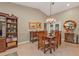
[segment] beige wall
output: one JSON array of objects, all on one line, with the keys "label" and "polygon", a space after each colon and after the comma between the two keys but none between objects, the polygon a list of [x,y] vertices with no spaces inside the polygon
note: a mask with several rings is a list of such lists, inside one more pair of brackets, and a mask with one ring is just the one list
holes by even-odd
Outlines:
[{"label": "beige wall", "polygon": [[79,7],[75,7],[77,8],[73,8],[69,10],[61,12],[57,14],[53,15],[53,17],[58,21],[56,22],[60,22],[61,26],[62,36],[63,39],[64,37],[64,26],[63,28],[64,21],[69,20],[75,20],[77,23],[77,27],[75,31],[76,34],[79,34],[79,26],[78,28],[79,24]]},{"label": "beige wall", "polygon": [[[29,39],[29,24],[27,24],[31,21],[38,21],[43,23],[44,21],[46,17],[46,15],[44,14],[39,10],[28,7],[26,7],[14,4],[10,3],[0,3],[0,12],[3,12],[16,15],[18,18],[18,37],[19,35],[18,40],[19,42],[28,41]],[[42,31],[44,29],[42,28]],[[42,25],[43,28],[43,25],[42,23]]]}]

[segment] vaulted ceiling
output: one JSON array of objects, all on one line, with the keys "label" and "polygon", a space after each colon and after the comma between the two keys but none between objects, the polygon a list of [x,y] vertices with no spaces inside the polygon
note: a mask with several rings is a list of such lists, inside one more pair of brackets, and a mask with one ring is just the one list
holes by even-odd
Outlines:
[{"label": "vaulted ceiling", "polygon": [[[35,8],[40,10],[48,16],[50,15],[50,2],[13,2],[20,5],[21,5],[30,7]],[[79,2],[55,2],[53,6],[52,4],[52,9],[51,7],[52,11],[51,13],[52,15],[66,10],[79,6]]]}]

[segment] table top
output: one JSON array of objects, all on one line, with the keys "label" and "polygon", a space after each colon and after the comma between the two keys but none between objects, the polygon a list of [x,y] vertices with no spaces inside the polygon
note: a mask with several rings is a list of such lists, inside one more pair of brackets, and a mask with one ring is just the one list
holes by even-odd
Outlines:
[{"label": "table top", "polygon": [[53,35],[51,36],[45,36],[48,38],[55,38],[55,36]]}]

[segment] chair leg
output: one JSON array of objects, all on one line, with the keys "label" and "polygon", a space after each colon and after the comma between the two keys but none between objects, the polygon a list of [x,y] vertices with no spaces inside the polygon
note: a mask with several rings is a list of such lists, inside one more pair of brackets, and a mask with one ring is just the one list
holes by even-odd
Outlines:
[{"label": "chair leg", "polygon": [[38,45],[38,49],[39,51],[39,47]]},{"label": "chair leg", "polygon": [[56,48],[54,45],[53,51],[55,51],[55,47]]},{"label": "chair leg", "polygon": [[46,53],[45,48],[44,46],[44,55]]},{"label": "chair leg", "polygon": [[57,49],[58,48],[58,44],[56,44]]},{"label": "chair leg", "polygon": [[52,50],[55,51],[55,48]]},{"label": "chair leg", "polygon": [[46,53],[45,49],[44,51],[44,55]]},{"label": "chair leg", "polygon": [[52,53],[52,49],[50,47],[50,53]]},{"label": "chair leg", "polygon": [[52,46],[50,44],[50,53],[52,53]]},{"label": "chair leg", "polygon": [[38,51],[40,47],[38,43]]}]

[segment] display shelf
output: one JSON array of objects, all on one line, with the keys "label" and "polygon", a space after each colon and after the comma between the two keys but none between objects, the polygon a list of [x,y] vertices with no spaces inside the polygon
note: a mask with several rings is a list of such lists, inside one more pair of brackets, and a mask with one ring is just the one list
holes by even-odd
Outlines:
[{"label": "display shelf", "polygon": [[[0,27],[1,25],[0,30],[0,51],[3,51],[7,49],[17,47],[18,45],[17,46],[18,40],[18,26],[17,28],[18,25],[17,20],[18,18],[12,14],[13,15],[11,15],[4,13],[0,12]],[[5,34],[5,35],[4,36],[4,34]]]},{"label": "display shelf", "polygon": [[7,24],[17,25],[15,24],[17,23],[11,23],[7,22]]},{"label": "display shelf", "polygon": [[[6,26],[7,24],[6,30],[7,28],[6,32],[7,36],[6,34],[7,38],[6,40],[7,48],[11,48],[15,46],[17,46],[17,18],[14,18],[14,16],[10,16],[12,17],[8,17],[6,21]],[[13,44],[14,43],[16,44]]]},{"label": "display shelf", "polygon": [[11,41],[9,42],[5,42],[7,43],[18,42],[16,41]]},{"label": "display shelf", "polygon": [[7,32],[7,34],[17,34],[14,32]]}]

